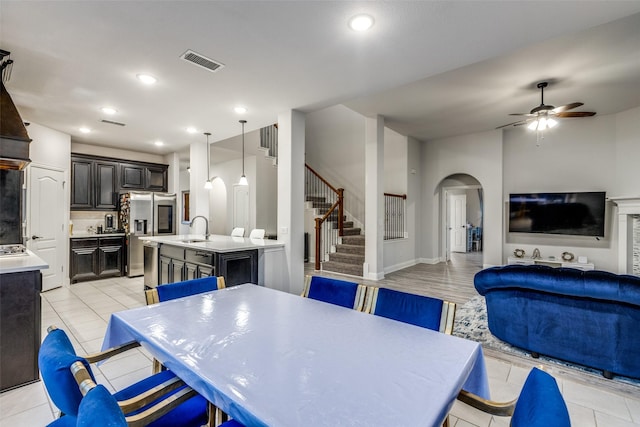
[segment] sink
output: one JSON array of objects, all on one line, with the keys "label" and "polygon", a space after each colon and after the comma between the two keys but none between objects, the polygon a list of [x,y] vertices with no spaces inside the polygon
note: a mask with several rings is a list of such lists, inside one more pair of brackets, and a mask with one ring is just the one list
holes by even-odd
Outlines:
[{"label": "sink", "polygon": [[180,240],[180,242],[185,243],[196,243],[205,242],[208,240],[202,239],[188,239],[184,240]]}]

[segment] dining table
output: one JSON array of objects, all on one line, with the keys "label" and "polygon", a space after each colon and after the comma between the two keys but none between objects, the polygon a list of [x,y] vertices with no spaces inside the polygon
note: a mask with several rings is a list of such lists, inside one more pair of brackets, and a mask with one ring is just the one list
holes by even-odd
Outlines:
[{"label": "dining table", "polygon": [[102,349],[136,340],[155,358],[213,404],[241,423],[250,426],[441,426],[461,389],[489,398],[488,381],[482,348],[479,343],[408,324],[253,284],[245,284],[219,290],[114,313],[110,318]]}]

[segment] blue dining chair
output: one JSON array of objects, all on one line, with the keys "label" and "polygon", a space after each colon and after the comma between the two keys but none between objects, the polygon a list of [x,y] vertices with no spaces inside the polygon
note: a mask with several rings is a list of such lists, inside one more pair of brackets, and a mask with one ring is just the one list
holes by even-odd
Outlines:
[{"label": "blue dining chair", "polygon": [[367,293],[365,311],[373,314],[448,334],[452,334],[455,317],[456,303],[445,301],[438,299],[384,288],[370,287]]},{"label": "blue dining chair", "polygon": [[179,298],[217,290],[225,287],[225,281],[223,276],[211,276],[201,278],[188,280],[159,286],[155,288],[145,291],[147,305],[153,304]]},{"label": "blue dining chair", "polygon": [[[157,401],[154,406],[141,413],[131,416],[125,416],[115,397],[102,385],[98,385],[91,379],[82,362],[77,362],[80,366],[74,365],[71,369],[79,384],[79,389],[84,396],[80,404],[76,423],[66,425],[78,427],[93,427],[97,425],[104,427],[155,426],[157,421],[163,417],[163,413],[177,407],[190,399],[195,395],[195,391],[187,387],[182,388],[181,390],[167,398]],[[243,427],[241,423],[231,420],[219,425],[221,427]],[[177,427],[184,425],[180,419],[175,419],[173,425]]]},{"label": "blue dining chair", "polygon": [[320,276],[306,276],[302,296],[313,299],[337,305],[362,311],[364,307],[364,301],[366,287],[357,283]]},{"label": "blue dining chair", "polygon": [[517,399],[504,403],[487,400],[468,392],[462,390],[457,399],[477,409],[490,414],[500,416],[511,416],[511,427],[571,427],[570,419],[567,407],[554,377],[538,368],[533,368],[530,372]]},{"label": "blue dining chair", "polygon": [[[135,347],[137,343],[106,351],[87,358],[77,355],[70,340],[65,332],[52,326],[40,347],[38,359],[41,376],[51,400],[61,412],[61,416],[48,426],[62,427],[74,424],[77,417],[82,396],[70,367],[77,362],[85,368],[91,380],[95,380],[90,364]],[[121,408],[127,415],[136,413],[154,403],[158,395],[165,393],[176,393],[186,385],[170,371],[163,371],[135,383],[115,393],[114,398],[121,403]],[[154,422],[153,427],[175,426],[198,427],[208,422],[207,401],[200,396],[195,396]]]}]

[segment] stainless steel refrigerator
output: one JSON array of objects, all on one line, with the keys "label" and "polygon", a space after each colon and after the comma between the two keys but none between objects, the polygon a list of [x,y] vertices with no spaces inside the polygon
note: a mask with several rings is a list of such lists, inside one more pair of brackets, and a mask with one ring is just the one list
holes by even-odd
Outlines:
[{"label": "stainless steel refrigerator", "polygon": [[176,235],[176,195],[167,193],[131,192],[120,194],[119,224],[125,231],[127,238],[127,277],[140,276],[144,274],[144,257],[143,242],[146,237],[164,235]]}]

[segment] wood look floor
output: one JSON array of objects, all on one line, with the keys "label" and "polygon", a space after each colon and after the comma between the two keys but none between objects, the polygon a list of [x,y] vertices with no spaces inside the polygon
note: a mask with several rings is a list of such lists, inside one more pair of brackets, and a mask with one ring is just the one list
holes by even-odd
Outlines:
[{"label": "wood look floor", "polygon": [[469,253],[452,253],[451,259],[448,263],[428,264],[419,264],[385,275],[384,279],[377,281],[367,280],[360,278],[328,272],[315,271],[312,263],[305,264],[305,274],[332,277],[350,280],[369,286],[385,287],[406,292],[438,298],[455,303],[459,306],[464,304],[477,294],[473,284],[473,276],[482,269],[482,252],[471,252]]}]

